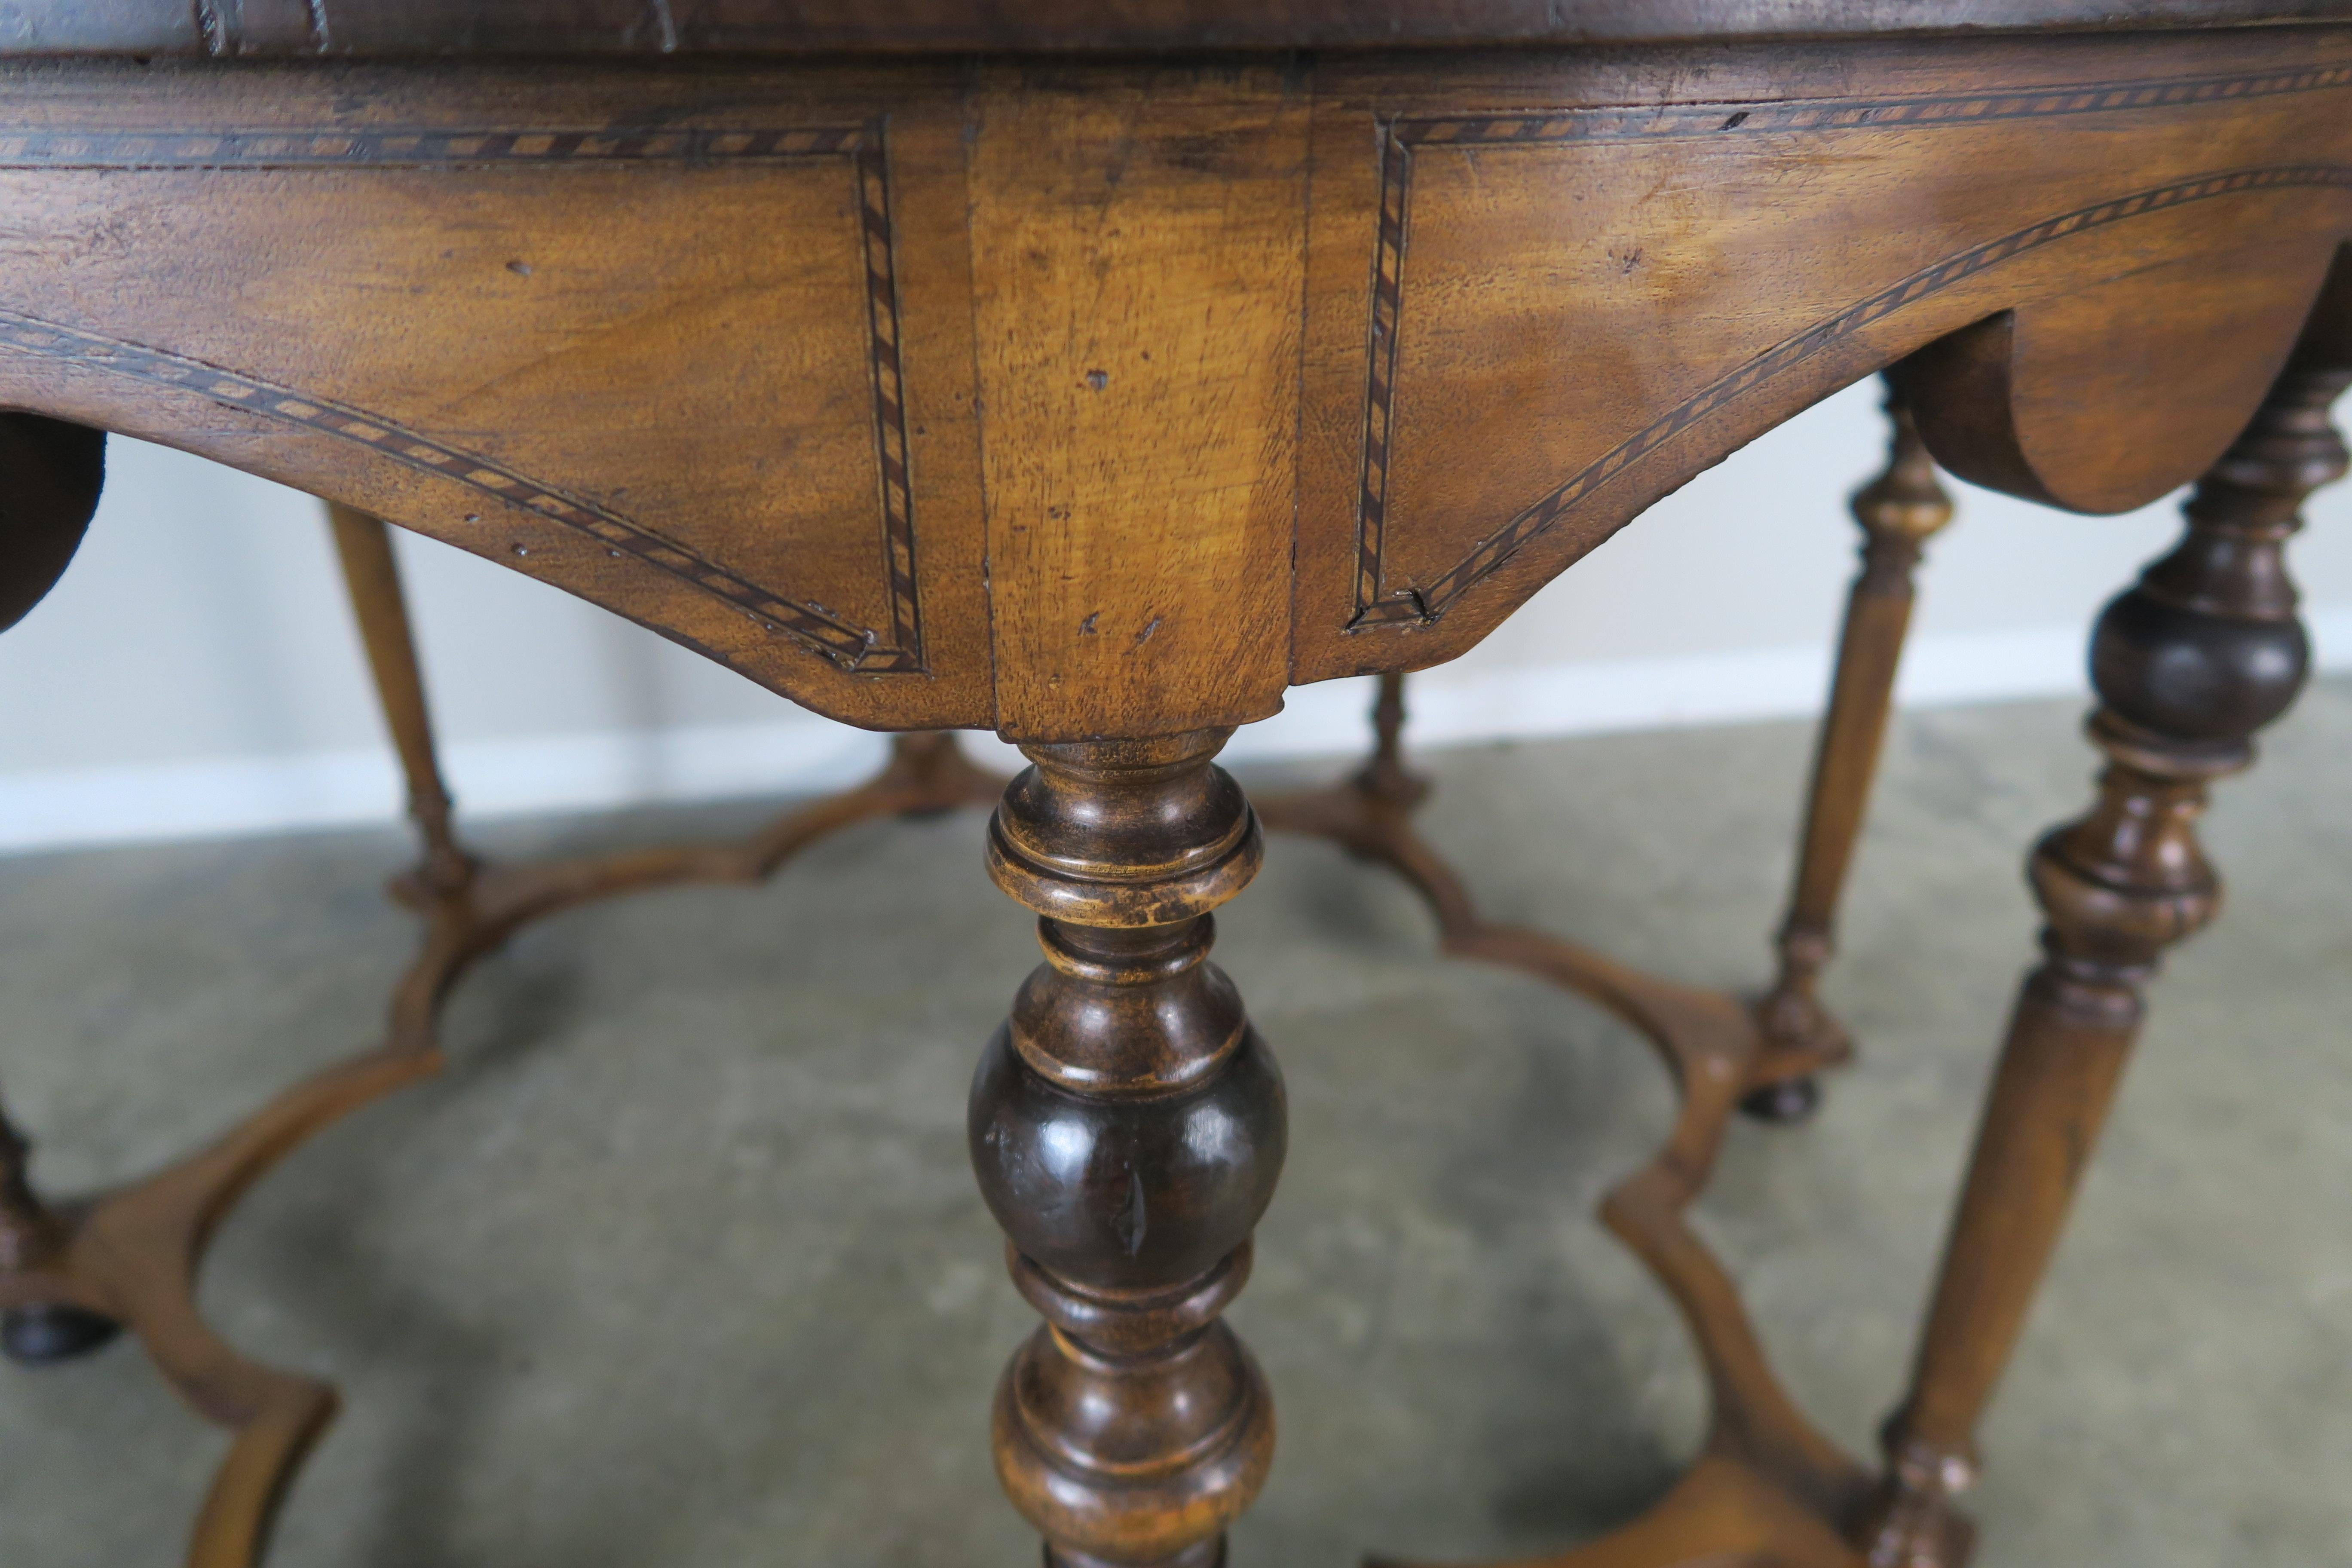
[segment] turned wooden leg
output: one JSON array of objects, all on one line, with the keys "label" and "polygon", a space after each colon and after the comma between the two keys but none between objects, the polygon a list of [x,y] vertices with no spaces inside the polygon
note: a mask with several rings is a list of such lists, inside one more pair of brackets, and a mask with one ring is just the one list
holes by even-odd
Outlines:
[{"label": "turned wooden leg", "polygon": [[[1827,1063],[1850,1049],[1843,1030],[1816,999],[1816,978],[1832,952],[1835,915],[1881,753],[1895,681],[1915,597],[1915,574],[1926,541],[1949,522],[1953,509],[1908,411],[1890,388],[1885,406],[1892,424],[1888,466],[1852,498],[1850,509],[1864,531],[1861,569],[1849,590],[1829,708],[1819,735],[1798,864],[1786,915],[1778,934],[1779,971],[1775,984],[1758,1006],[1767,1048]],[[1802,1121],[1819,1102],[1818,1082],[1808,1073],[1768,1082],[1742,1100],[1742,1110],[1767,1121]]]},{"label": "turned wooden leg", "polygon": [[[25,1274],[56,1262],[65,1245],[64,1228],[30,1186],[28,1173],[29,1144],[0,1107],[0,1274]],[[121,1326],[114,1320],[74,1304],[56,1302],[18,1305],[0,1313],[0,1352],[22,1364],[37,1365],[70,1359],[95,1350],[115,1337]]]},{"label": "turned wooden leg", "polygon": [[998,886],[1038,914],[1046,962],[1023,984],[1008,1020],[984,1049],[969,1101],[970,1150],[982,1193],[1007,1234],[1013,1281],[1047,1323],[1016,1352],[996,1393],[992,1444],[999,1475],[1014,1505],[1045,1536],[1049,1566],[1208,1568],[1223,1560],[1224,1530],[1260,1490],[1275,1443],[1271,1401],[1260,1370],[1219,1315],[1248,1275],[1251,1233],[1273,1194],[1286,1147],[1283,1079],[1228,978],[1207,960],[1214,928],[1208,911],[1242,890],[1263,858],[1258,824],[1237,784],[1211,761],[1231,731],[1217,730],[1153,740],[1024,747],[1034,764],[1010,783],[992,825],[987,862]]},{"label": "turned wooden leg", "polygon": [[[5,507],[0,507],[0,631],[13,626],[48,593],[71,561],[96,507],[102,479],[104,436],[100,432],[28,414],[0,414],[0,479],[5,479]],[[0,1278],[29,1274],[57,1262],[67,1246],[66,1227],[29,1184],[27,1142],[0,1108]],[[68,1359],[101,1346],[120,1331],[116,1321],[66,1301],[19,1300],[0,1312],[0,1352],[21,1363],[37,1364]]]},{"label": "turned wooden leg", "polygon": [[1888,1470],[1857,1534],[1874,1568],[1954,1568],[1967,1558],[1971,1529],[1950,1500],[1973,1477],[1972,1432],[2015,1342],[2111,1100],[2141,1017],[2142,990],[2164,951],[2212,919],[2221,891],[2193,833],[2209,782],[2248,765],[2252,734],[2286,710],[2304,679],[2308,654],[2283,553],[2305,495],[2347,470],[2346,450],[2326,411],[2352,372],[2292,365],[2250,427],[2192,494],[2184,540],[2104,611],[2093,637],[2092,675],[2101,701],[2088,729],[2108,760],[2092,812],[2043,838],[2029,863],[2033,889],[2047,916],[2044,962],[2025,979],[1990,1092],[1906,1399],[1884,1432]]},{"label": "turned wooden leg", "polygon": [[452,801],[440,773],[434,734],[404,596],[387,525],[374,516],[331,502],[327,508],[353,613],[360,628],[384,718],[395,745],[406,783],[408,812],[419,832],[424,852],[415,878],[423,891],[436,896],[462,891],[475,874],[475,861],[457,844],[451,820]]},{"label": "turned wooden leg", "polygon": [[1427,796],[1428,784],[1407,770],[1402,756],[1402,733],[1406,716],[1403,696],[1405,676],[1399,671],[1380,674],[1376,700],[1371,714],[1375,734],[1375,751],[1351,780],[1356,788],[1370,798],[1402,810],[1409,810]]}]

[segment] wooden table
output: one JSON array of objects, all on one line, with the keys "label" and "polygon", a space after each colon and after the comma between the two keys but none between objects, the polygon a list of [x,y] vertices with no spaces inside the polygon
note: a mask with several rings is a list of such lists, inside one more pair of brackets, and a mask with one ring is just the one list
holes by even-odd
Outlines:
[{"label": "wooden table", "polygon": [[[2160,952],[2212,918],[2219,889],[2192,833],[2207,791],[2294,697],[2308,658],[2281,551],[2303,496],[2346,468],[2326,410],[2352,367],[2352,13],[2342,0],[2156,0],[2126,26],[2091,2],[1453,0],[1044,0],[1014,7],[922,0],[28,0],[0,61],[0,400],[1,612],[24,613],[63,569],[98,494],[100,428],[176,445],[445,541],[622,613],[824,714],[880,730],[994,729],[1029,754],[991,826],[990,870],[1040,921],[1044,952],[973,1079],[970,1146],[1019,1289],[1047,1322],[1012,1359],[992,1415],[998,1472],[1061,1568],[1209,1568],[1274,1458],[1273,1395],[1219,1313],[1241,1289],[1286,1148],[1282,1076],[1210,952],[1211,916],[1258,868],[1259,819],[1213,756],[1295,684],[1444,662],[1664,493],[1840,386],[1886,369],[1938,462],[1971,480],[2079,511],[2123,511],[2197,480],[2180,544],[2107,608],[2093,637],[2099,797],[2032,851],[2047,958],[2023,983],[1908,1391],[1872,1468],[1822,1438],[1773,1381],[1727,1277],[1682,1220],[1754,1067],[1706,1018],[1662,1023],[1685,1104],[1668,1143],[1604,1211],[1679,1301],[1710,1370],[1716,1414],[1703,1459],[1649,1515],[1557,1564],[1958,1564],[1975,1426],[2016,1338],[2125,1061]],[[128,1316],[153,1346],[199,1331],[185,1305],[106,1297],[98,1256],[141,1238],[37,1207],[16,1172],[0,1192],[1,1300]],[[222,1362],[215,1415],[244,1431],[195,1549],[207,1564],[257,1557],[270,1503],[330,1407]],[[243,1175],[172,1220],[197,1247]],[[331,1088],[359,1099],[415,1067],[377,1059]],[[296,1134],[265,1120],[248,1155]]]}]

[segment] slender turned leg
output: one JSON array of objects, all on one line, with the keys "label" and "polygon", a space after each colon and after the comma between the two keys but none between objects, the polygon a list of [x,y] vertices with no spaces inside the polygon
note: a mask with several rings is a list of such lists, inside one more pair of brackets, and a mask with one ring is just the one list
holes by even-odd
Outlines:
[{"label": "slender turned leg", "polygon": [[2031,882],[2046,914],[2044,963],[2025,979],[1991,1089],[1906,1400],[1889,1421],[1884,1437],[1889,1468],[1858,1532],[1873,1568],[1954,1568],[1966,1559],[1972,1530],[1950,1500],[1973,1477],[1972,1431],[2012,1348],[2110,1102],[2140,1019],[2142,989],[2164,949],[2206,925],[2219,906],[2219,885],[2193,835],[2209,782],[2248,764],[2252,733],[2285,710],[2302,683],[2308,654],[2283,553],[2305,495],[2347,470],[2347,454],[2326,413],[2352,372],[2291,366],[2249,428],[2190,497],[2184,540],[2104,611],[2093,638],[2093,679],[2101,700],[2088,729],[2108,759],[2093,811],[2043,838],[2030,861]]},{"label": "slender turned leg", "polygon": [[[38,1198],[28,1182],[29,1145],[0,1109],[0,1274],[23,1274],[53,1263],[64,1248],[64,1229]],[[120,1324],[107,1316],[68,1303],[37,1303],[12,1307],[0,1315],[0,1351],[21,1364],[37,1365],[70,1359],[99,1348],[120,1332]]]},{"label": "slender turned leg", "polygon": [[1403,696],[1404,674],[1386,671],[1378,677],[1378,693],[1372,713],[1376,742],[1373,754],[1353,778],[1352,784],[1365,795],[1402,811],[1409,811],[1427,795],[1429,784],[1405,769],[1402,755],[1402,733],[1406,716]]},{"label": "slender turned leg", "polygon": [[[452,823],[453,801],[442,776],[407,606],[387,524],[363,511],[329,502],[327,508],[352,609],[406,784],[408,811],[423,841],[420,865],[393,883],[394,893],[413,905],[451,915],[468,901],[478,907],[468,927],[498,935],[524,921],[586,900],[679,881],[762,881],[796,851],[825,834],[879,815],[923,816],[994,801],[1003,781],[971,763],[950,731],[894,734],[888,762],[867,784],[790,813],[740,845],[687,847],[535,868],[487,869],[457,841]],[[448,948],[445,963],[465,963],[496,942],[464,939]],[[441,976],[418,993],[436,1000],[451,973]]]},{"label": "slender turned leg", "polygon": [[[1816,1000],[1816,977],[1832,952],[1834,919],[1881,752],[1895,679],[1914,602],[1914,574],[1927,540],[1948,523],[1954,509],[1907,410],[1890,389],[1885,406],[1893,426],[1887,468],[1851,498],[1852,511],[1864,531],[1863,563],[1849,593],[1830,704],[1819,738],[1797,870],[1785,919],[1777,936],[1780,967],[1775,984],[1758,1007],[1768,1050],[1797,1053],[1816,1063],[1834,1062],[1851,1049],[1843,1030]],[[1763,1121],[1792,1121],[1805,1118],[1819,1102],[1818,1082],[1808,1073],[1763,1084],[1742,1100],[1742,1109]]]},{"label": "slender turned leg", "polygon": [[352,609],[359,626],[386,722],[391,732],[407,784],[408,811],[423,840],[424,855],[415,878],[423,892],[447,896],[463,890],[473,879],[476,864],[456,842],[451,821],[452,801],[440,773],[432,726],[405,601],[387,526],[372,515],[333,502],[327,508]]},{"label": "slender turned leg", "polygon": [[1155,740],[1024,747],[1034,764],[1010,784],[992,824],[987,861],[998,886],[1038,914],[1046,963],[1032,973],[980,1060],[968,1109],[971,1153],[983,1194],[1007,1235],[1013,1281],[1048,1322],[1015,1353],[996,1393],[992,1443],[999,1475],[1014,1505],[1045,1536],[1048,1568],[1210,1568],[1223,1561],[1224,1531],[1260,1490],[1273,1454],[1271,1398],[1255,1362],[1219,1316],[1248,1275],[1251,1233],[1271,1197],[1286,1151],[1286,1100],[1280,1074],[1229,979],[1208,960],[1214,908],[1247,885],[1263,857],[1258,824],[1236,784],[1211,761],[1231,731],[1220,729]]}]

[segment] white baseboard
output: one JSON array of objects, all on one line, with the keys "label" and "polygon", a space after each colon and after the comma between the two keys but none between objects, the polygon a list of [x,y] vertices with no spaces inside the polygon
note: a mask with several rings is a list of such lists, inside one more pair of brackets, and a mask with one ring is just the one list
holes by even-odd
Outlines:
[{"label": "white baseboard", "polygon": [[[472,819],[812,792],[853,783],[879,762],[885,739],[796,712],[767,723],[450,742],[444,760],[463,811]],[[360,750],[0,773],[0,853],[387,824],[398,815],[398,776],[389,750]],[[1819,647],[1745,650],[1690,656],[1499,668],[1445,667],[1414,678],[1411,740],[1428,747],[1811,716],[1820,710],[1829,675],[1829,651]],[[1899,702],[1925,706],[2086,693],[2081,629],[2069,626],[1918,636],[1907,649],[1898,685]],[[1233,761],[1272,761],[1351,753],[1365,743],[1368,681],[1350,680],[1294,689],[1283,715],[1239,732],[1225,754]],[[2352,605],[2311,615],[2319,668],[2352,670]],[[975,748],[1008,767],[1016,758],[991,736],[971,736]]]}]

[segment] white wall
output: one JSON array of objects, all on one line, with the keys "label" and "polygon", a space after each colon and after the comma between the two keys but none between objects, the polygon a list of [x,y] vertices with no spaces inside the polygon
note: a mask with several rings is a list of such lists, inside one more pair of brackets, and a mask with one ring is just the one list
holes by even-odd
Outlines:
[{"label": "white wall", "polygon": [[[152,446],[113,441],[106,500],[79,558],[50,598],[0,640],[0,849],[391,819],[397,794],[318,505],[305,497]],[[1856,536],[1842,499],[1880,462],[1884,436],[1872,386],[1843,393],[1697,479],[1557,582],[1470,657],[1417,679],[1414,737],[1423,744],[1807,713],[1817,710]],[[472,816],[805,789],[845,782],[879,755],[880,741],[814,718],[671,645],[565,595],[425,540],[401,535],[402,553],[456,793]],[[2174,532],[2171,503],[2119,520],[2075,518],[1967,490],[1958,523],[1932,547],[1903,689],[1906,701],[1972,700],[2079,690],[2084,631],[2095,609]],[[2325,665],[2352,668],[2352,486],[2318,500],[2295,558]],[[1297,689],[1287,713],[1237,738],[1237,756],[1351,750],[1363,735],[1360,682]]]}]

